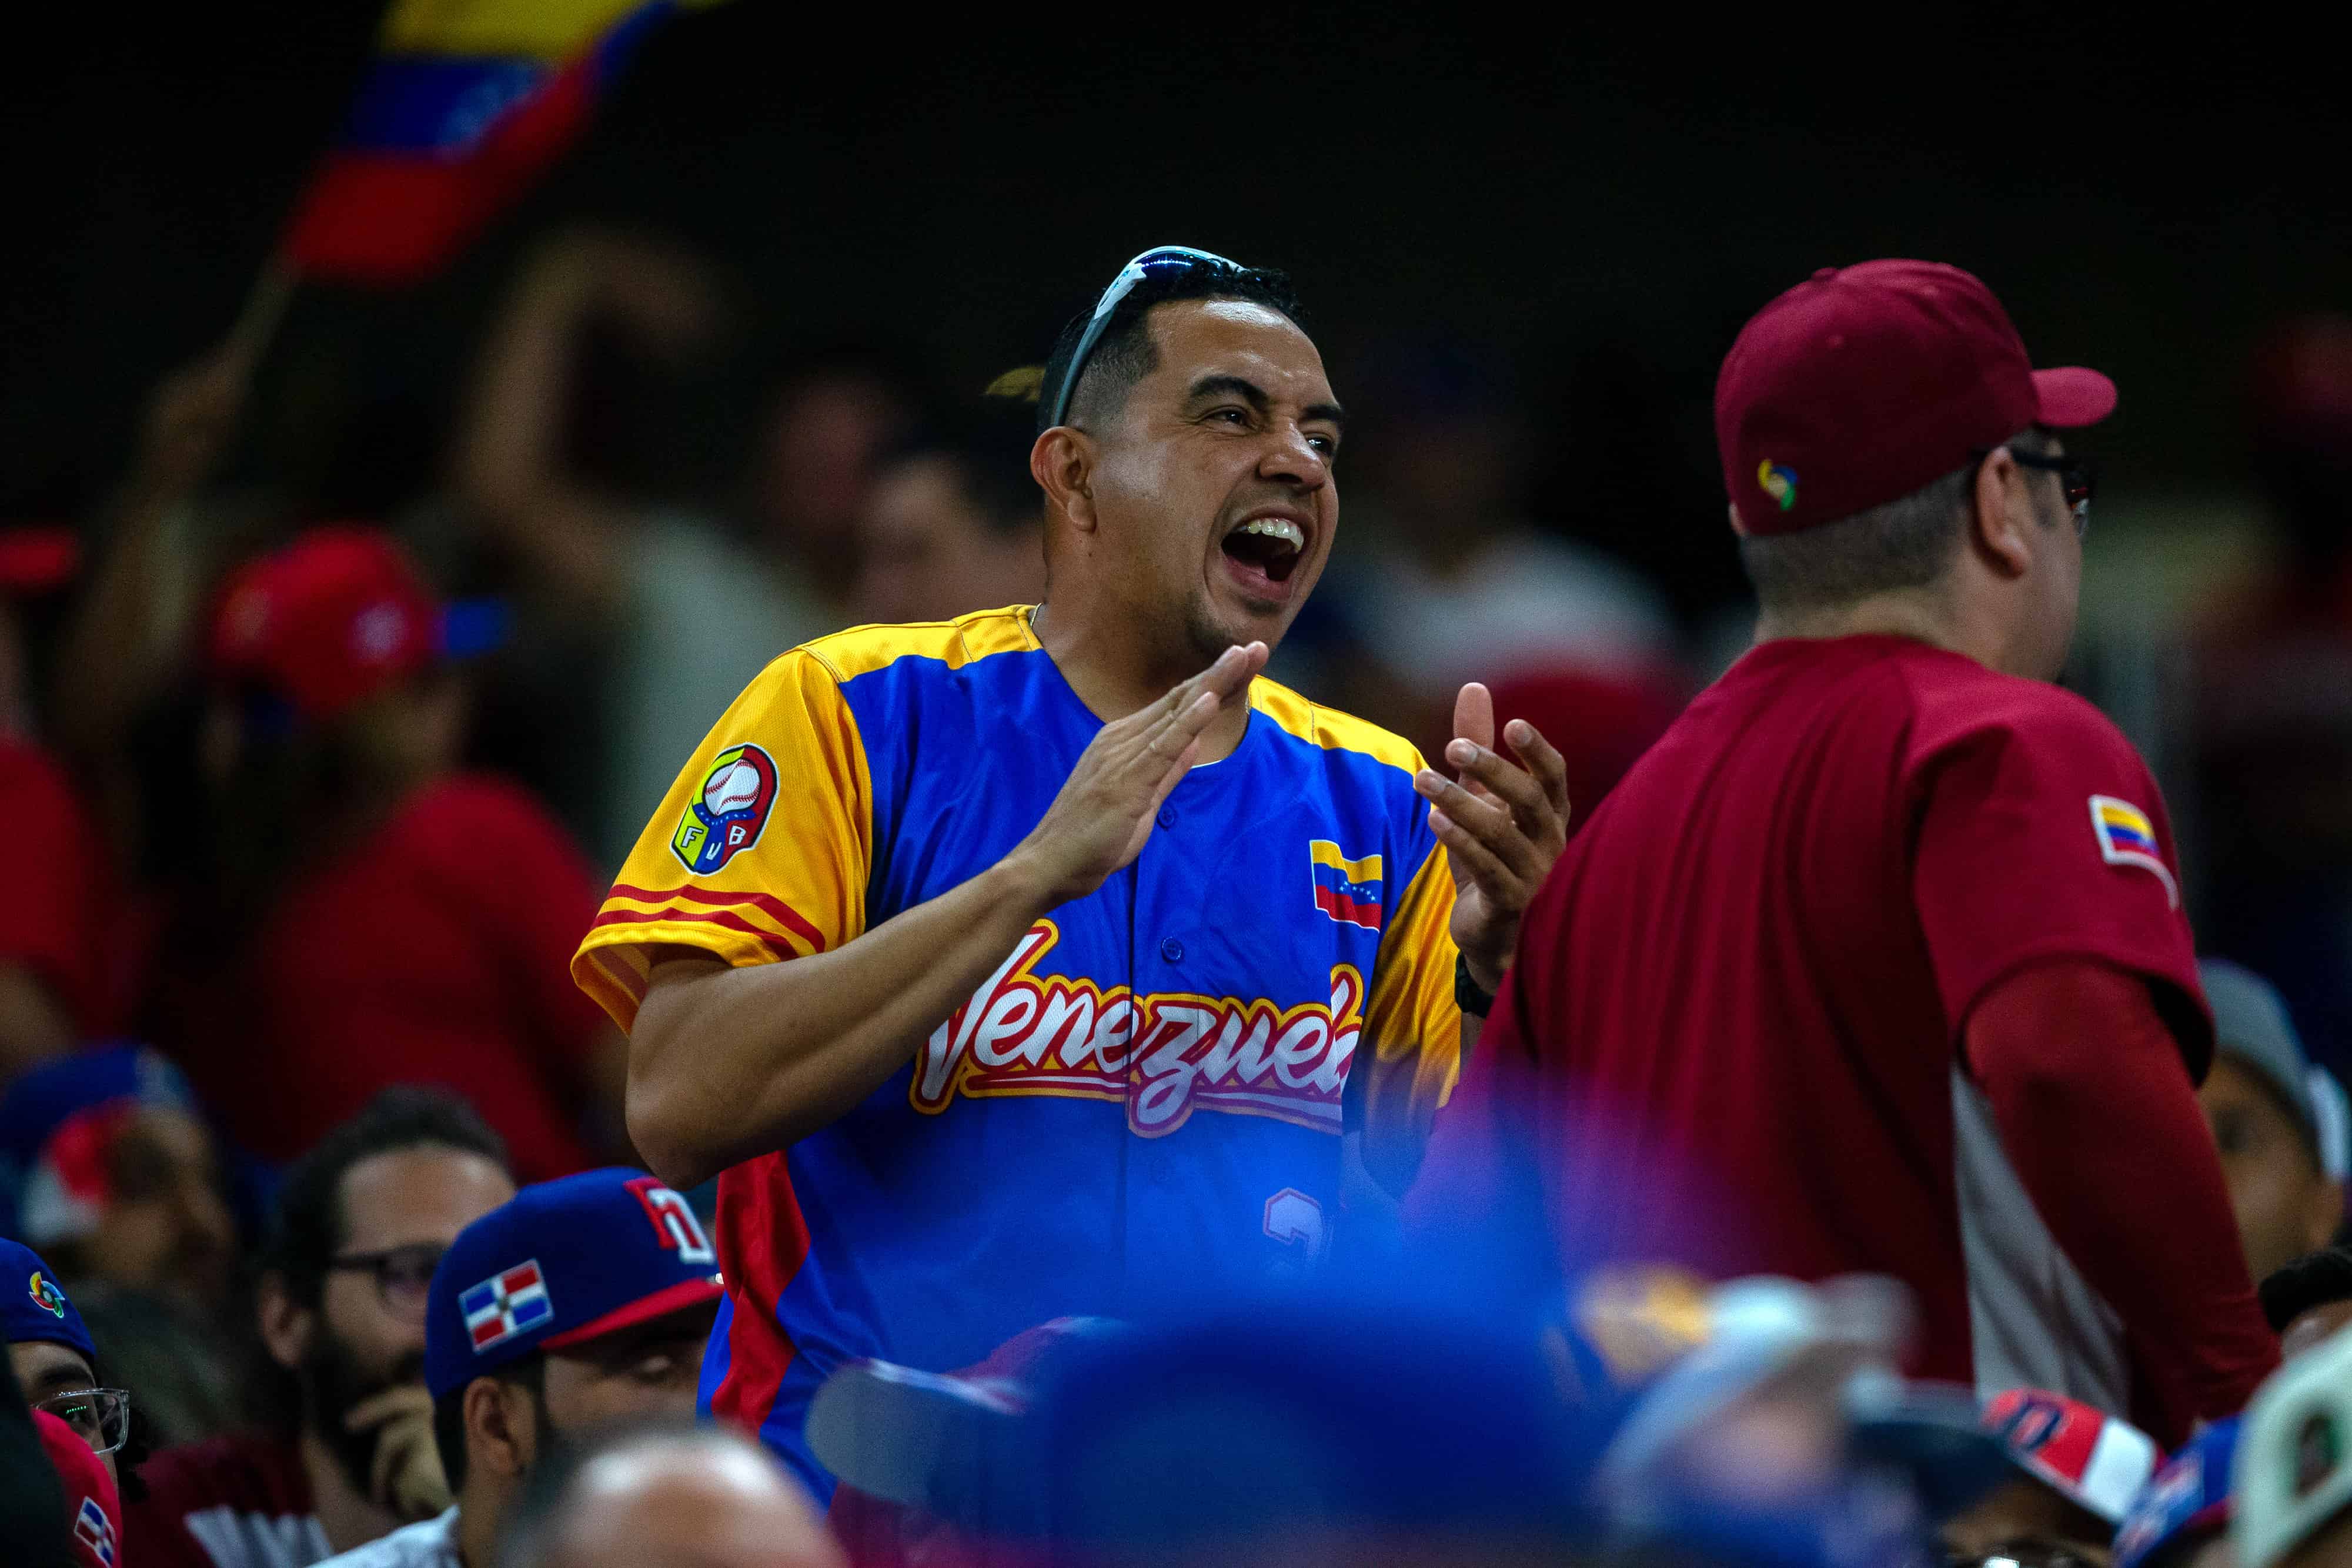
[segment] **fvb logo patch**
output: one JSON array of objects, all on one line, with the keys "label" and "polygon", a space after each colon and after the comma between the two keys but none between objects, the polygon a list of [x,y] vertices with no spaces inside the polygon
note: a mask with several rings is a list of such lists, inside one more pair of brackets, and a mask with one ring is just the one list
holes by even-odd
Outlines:
[{"label": "fvb logo patch", "polygon": [[778,769],[770,756],[756,744],[741,743],[722,750],[675,830],[671,842],[674,852],[690,873],[708,875],[723,868],[737,853],[756,844],[772,811],[778,789]]},{"label": "fvb logo patch", "polygon": [[956,1096],[1045,1095],[1125,1102],[1130,1129],[1148,1137],[1173,1133],[1196,1107],[1276,1119],[1336,1133],[1340,1127],[1340,1092],[1360,1033],[1364,983],[1356,968],[1342,964],[1331,969],[1329,998],[1282,1008],[1271,1001],[1181,994],[1132,995],[1126,986],[1103,990],[1090,981],[1033,973],[1060,936],[1053,921],[1043,921],[1027,932],[1000,968],[927,1040],[916,1061],[908,1098],[917,1111],[940,1114]]}]

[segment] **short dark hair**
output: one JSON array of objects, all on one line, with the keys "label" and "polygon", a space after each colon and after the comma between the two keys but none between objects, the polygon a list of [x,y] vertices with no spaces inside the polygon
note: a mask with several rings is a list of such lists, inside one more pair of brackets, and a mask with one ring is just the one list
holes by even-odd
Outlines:
[{"label": "short dark hair", "polygon": [[[1255,267],[1238,269],[1197,261],[1188,266],[1156,267],[1117,305],[1085,363],[1070,399],[1068,418],[1075,423],[1083,406],[1090,417],[1107,418],[1122,407],[1127,392],[1159,366],[1158,351],[1148,329],[1148,314],[1160,305],[1189,300],[1237,299],[1257,304],[1279,313],[1304,329],[1306,323],[1288,277],[1279,270]],[[1094,307],[1091,303],[1063,328],[1045,366],[1038,417],[1040,433],[1050,416],[1054,388],[1058,387],[1090,321]]]},{"label": "short dark hair", "polygon": [[352,1168],[375,1155],[419,1147],[442,1147],[483,1157],[512,1176],[505,1144],[465,1099],[448,1091],[398,1084],[381,1091],[356,1115],[334,1128],[288,1169],[278,1194],[257,1262],[259,1272],[280,1275],[295,1300],[309,1307],[320,1300],[330,1262],[344,1244],[347,1228],[341,1185]]},{"label": "short dark hair", "polygon": [[2352,1249],[2338,1246],[2314,1252],[2289,1262],[2262,1281],[2258,1289],[2260,1303],[2273,1333],[2283,1333],[2294,1320],[2315,1308],[2352,1300]]},{"label": "short dark hair", "polygon": [[[1769,611],[1801,612],[1836,608],[1880,593],[1927,587],[1939,580],[1958,554],[1980,458],[1974,460],[1900,497],[1841,519],[1780,535],[1743,535],[1738,541],[1742,563],[1763,607]],[[2038,453],[2048,445],[2036,431],[2028,431],[2007,442]]]},{"label": "short dark hair", "polygon": [[[433,1437],[448,1488],[453,1494],[462,1488],[467,1470],[464,1406],[470,1380],[434,1400],[432,1417]],[[547,1420],[545,1398],[545,1353],[535,1352],[483,1375],[530,1392],[541,1421],[540,1441],[543,1446],[554,1440]]]}]

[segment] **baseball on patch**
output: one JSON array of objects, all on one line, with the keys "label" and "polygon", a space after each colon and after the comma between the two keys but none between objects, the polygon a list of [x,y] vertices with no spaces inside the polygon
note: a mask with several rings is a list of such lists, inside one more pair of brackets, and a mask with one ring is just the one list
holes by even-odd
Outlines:
[{"label": "baseball on patch", "polygon": [[750,807],[757,800],[761,789],[761,778],[757,769],[748,761],[740,760],[728,770],[715,777],[705,786],[704,805],[716,815]]}]

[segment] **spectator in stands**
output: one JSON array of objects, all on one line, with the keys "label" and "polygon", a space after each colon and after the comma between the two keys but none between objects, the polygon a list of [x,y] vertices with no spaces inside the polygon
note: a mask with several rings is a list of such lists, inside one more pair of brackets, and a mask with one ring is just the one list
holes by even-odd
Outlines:
[{"label": "spectator in stands", "polygon": [[1043,512],[1039,493],[1027,466],[1034,432],[1034,405],[996,397],[948,428],[923,432],[882,461],[860,517],[857,577],[851,600],[850,619],[858,622],[902,623],[950,619],[972,611],[1036,601],[1044,592]]},{"label": "spectator in stands", "polygon": [[13,1232],[46,1253],[72,1290],[93,1334],[108,1343],[110,1364],[125,1384],[135,1388],[157,1443],[178,1443],[213,1435],[235,1424],[237,1406],[225,1329],[238,1243],[216,1143],[179,1072],[152,1049],[125,1045],[81,1052],[34,1068],[0,1096],[0,1177],[12,1188],[18,1215]]},{"label": "spectator in stands", "polygon": [[530,1187],[461,1232],[435,1274],[427,1310],[425,1364],[436,1444],[457,1501],[449,1510],[333,1560],[336,1568],[457,1568],[488,1562],[506,1515],[523,1480],[556,1443],[622,1419],[692,1416],[702,1354],[722,1293],[714,1249],[684,1198],[650,1176],[616,1166]]},{"label": "spectator in stands", "polygon": [[581,764],[593,777],[589,847],[604,865],[617,869],[686,756],[755,673],[783,650],[844,625],[856,570],[855,529],[879,456],[907,423],[906,406],[884,372],[851,354],[804,366],[772,393],[747,486],[756,548],[733,548],[712,520],[623,497],[571,462],[572,418],[592,329],[616,328],[635,345],[675,361],[709,342],[717,321],[714,287],[698,263],[675,251],[605,235],[576,234],[551,244],[526,267],[485,349],[456,464],[457,494],[520,565],[550,635],[580,653],[556,684],[602,699],[586,706],[603,740]]},{"label": "spectator in stands", "polygon": [[2345,1194],[2342,1180],[2331,1175],[2322,1150],[2325,1118],[2332,1113],[2277,991],[2260,977],[2227,960],[2206,958],[2200,962],[2200,976],[2215,1019],[2217,1052],[2198,1097],[2214,1136],[2252,1277],[2261,1281],[2303,1255],[2328,1245],[2345,1222]]},{"label": "spectator in stands", "polygon": [[2203,814],[2205,888],[2199,916],[2200,936],[2215,950],[2241,958],[2279,988],[2303,1028],[2311,1055],[2340,1074],[2352,1068],[2352,317],[2338,312],[2287,320],[2267,334],[2252,353],[2246,392],[2251,471],[2272,536],[2269,551],[2245,551],[2252,578],[2222,588],[2205,610],[2198,637],[2196,741],[2202,798],[2228,807]]},{"label": "spectator in stands", "polygon": [[647,1543],[657,1542],[669,1555],[660,1560],[712,1568],[842,1568],[844,1559],[804,1494],[765,1449],[728,1429],[680,1425],[624,1428],[568,1452],[536,1474],[514,1510],[495,1568],[634,1568],[647,1561]]},{"label": "spectator in stands", "polygon": [[158,1452],[143,1472],[152,1496],[131,1506],[127,1528],[141,1568],[302,1568],[446,1508],[449,1498],[432,1437],[431,1400],[424,1383],[426,1294],[435,1267],[462,1229],[514,1195],[500,1141],[468,1107],[447,1094],[406,1088],[386,1091],[288,1171],[260,1260],[256,1313],[273,1406],[271,1428]]},{"label": "spectator in stands", "polygon": [[[1443,750],[1454,694],[1470,679],[1495,685],[1539,674],[1574,670],[1636,691],[1676,690],[1675,631],[1664,602],[1643,576],[1605,554],[1538,528],[1528,517],[1531,442],[1515,379],[1492,349],[1441,339],[1391,349],[1371,369],[1349,457],[1349,548],[1333,559],[1328,588],[1357,645],[1356,658],[1333,660],[1345,685],[1366,687],[1360,695],[1333,690],[1331,699],[1399,730],[1434,758]],[[1385,695],[1348,667],[1366,660],[1390,685]]]},{"label": "spectator in stands", "polygon": [[0,1099],[0,1165],[17,1186],[16,1233],[56,1260],[66,1278],[79,1285],[97,1281],[175,1297],[202,1311],[216,1311],[226,1300],[235,1260],[235,1226],[223,1195],[220,1162],[213,1138],[181,1073],[152,1048],[121,1046],[75,1055],[17,1078]]},{"label": "spectator in stands", "polygon": [[2041,1563],[2058,1551],[2088,1563],[2105,1563],[2117,1526],[2165,1458],[2152,1438],[2124,1421],[2063,1396],[2038,1390],[2015,1390],[1995,1397],[1986,1407],[1983,1424],[2006,1445],[2016,1472],[2011,1480],[1945,1523],[1942,1533],[1948,1549],[1969,1561],[2010,1558],[2021,1563]]},{"label": "spectator in stands", "polygon": [[218,601],[210,645],[215,695],[205,759],[215,796],[212,869],[180,914],[170,1012],[184,1030],[175,1051],[235,1142],[270,1160],[293,1159],[390,1083],[435,1082],[462,1093],[502,1135],[519,1174],[538,1179],[585,1167],[597,1148],[626,1145],[618,1127],[627,1046],[621,1036],[568,981],[568,956],[598,903],[586,862],[532,798],[506,782],[455,770],[464,726],[462,688],[447,664],[443,610],[389,538],[368,528],[320,528],[234,573]]},{"label": "spectator in stands", "polygon": [[2233,1516],[2231,1530],[2236,1568],[2338,1568],[2352,1558],[2352,1338],[2339,1337],[2274,1375],[2258,1392],[2243,1416],[2232,1469]]},{"label": "spectator in stands", "polygon": [[131,1405],[128,1391],[104,1385],[98,1352],[82,1320],[48,1266],[30,1249],[15,1241],[0,1240],[0,1336],[5,1336],[10,1367],[26,1402],[36,1412],[46,1411],[67,1423],[102,1460],[109,1479],[120,1484],[124,1478],[121,1467],[135,1463],[139,1455],[116,1458],[130,1438]]},{"label": "spectator in stands", "polygon": [[2258,1290],[2264,1315],[2281,1340],[2282,1357],[2289,1360],[2316,1346],[2352,1321],[2352,1251],[2339,1247],[2326,1249],[2293,1260],[2262,1281]]},{"label": "spectator in stands", "polygon": [[105,1028],[104,950],[100,924],[110,861],[79,790],[61,763],[41,743],[34,718],[34,687],[23,612],[27,601],[54,591],[72,575],[78,558],[77,539],[69,528],[0,526],[0,1079],[29,1063],[64,1051]]}]

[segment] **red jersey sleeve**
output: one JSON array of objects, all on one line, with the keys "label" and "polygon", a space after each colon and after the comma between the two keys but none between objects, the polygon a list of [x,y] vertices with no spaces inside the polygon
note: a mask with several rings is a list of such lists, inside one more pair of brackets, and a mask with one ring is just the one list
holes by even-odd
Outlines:
[{"label": "red jersey sleeve", "polygon": [[100,988],[100,871],[106,851],[60,768],[42,751],[16,742],[0,741],[0,964],[21,966],[37,977],[84,1031],[94,1031]]},{"label": "red jersey sleeve", "polygon": [[2124,736],[2089,704],[2055,688],[2015,683],[1992,705],[1940,727],[1933,709],[1923,710],[1907,766],[1914,820],[1912,891],[1956,1046],[1972,1009],[1995,984],[2025,964],[2050,958],[2092,958],[2153,981],[2163,1011],[2197,1079],[2201,1077],[2211,1050],[2211,1025],[2200,989],[2168,822],[2155,780]]},{"label": "red jersey sleeve", "polygon": [[440,873],[461,880],[464,905],[478,924],[478,940],[500,956],[499,972],[513,978],[529,1040],[543,1053],[549,1066],[565,1075],[576,1073],[580,1059],[603,1029],[604,1014],[570,979],[571,955],[594,915],[599,889],[585,858],[547,811],[527,792],[498,779],[474,778],[454,780],[433,800],[435,858]]}]

